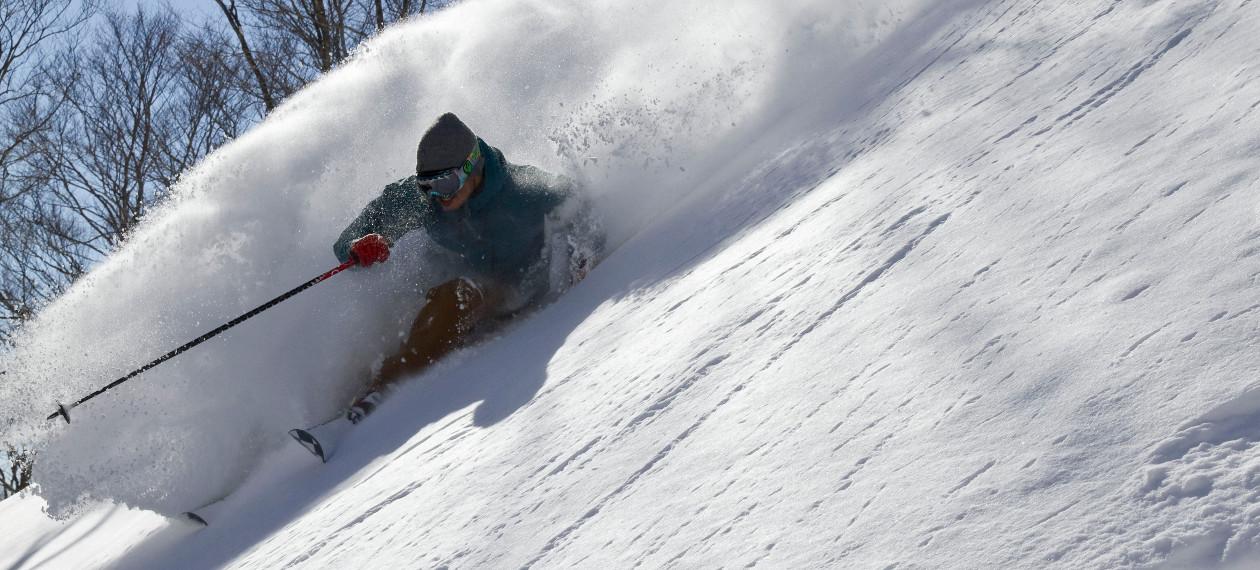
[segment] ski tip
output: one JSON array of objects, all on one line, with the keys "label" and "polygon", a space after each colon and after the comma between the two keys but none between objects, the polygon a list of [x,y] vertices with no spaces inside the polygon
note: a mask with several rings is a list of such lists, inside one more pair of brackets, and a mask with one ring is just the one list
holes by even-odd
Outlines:
[{"label": "ski tip", "polygon": [[193,523],[197,524],[203,527],[209,527],[208,522],[203,517],[192,511],[188,511],[183,513],[184,518],[189,521]]},{"label": "ski tip", "polygon": [[321,445],[315,437],[305,430],[301,429],[293,429],[288,432],[295,440],[310,452],[320,458],[322,463],[327,463],[327,458]]}]

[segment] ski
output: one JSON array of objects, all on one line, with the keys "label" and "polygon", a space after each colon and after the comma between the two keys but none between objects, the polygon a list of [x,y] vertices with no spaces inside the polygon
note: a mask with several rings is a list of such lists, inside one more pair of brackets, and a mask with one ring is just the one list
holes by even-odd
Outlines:
[{"label": "ski", "polygon": [[296,428],[288,432],[297,442],[310,452],[320,458],[322,463],[326,463],[329,457],[316,436],[306,429]]},{"label": "ski", "polygon": [[187,511],[181,514],[185,519],[201,526],[208,527],[210,523],[203,516],[195,511]]},{"label": "ski", "polygon": [[311,427],[292,429],[287,433],[304,448],[326,464],[335,452],[338,444],[343,436],[354,424],[342,414],[340,414],[331,419]]},{"label": "ski", "polygon": [[346,410],[330,419],[311,427],[293,429],[288,432],[299,444],[326,463],[331,457],[345,432],[352,426],[360,422],[373,412],[385,396],[381,391],[371,391],[359,399]]},{"label": "ski", "polygon": [[195,509],[182,513],[181,518],[186,521],[202,527],[208,527],[211,521],[217,520],[222,511],[226,500],[226,496],[215,500]]}]

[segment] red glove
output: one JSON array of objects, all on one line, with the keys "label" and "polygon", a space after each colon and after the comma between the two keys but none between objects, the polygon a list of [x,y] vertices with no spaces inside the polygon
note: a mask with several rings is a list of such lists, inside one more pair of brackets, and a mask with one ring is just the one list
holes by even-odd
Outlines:
[{"label": "red glove", "polygon": [[389,244],[381,234],[372,233],[361,237],[351,242],[350,247],[349,258],[357,264],[366,267],[378,262],[384,262],[390,257]]}]

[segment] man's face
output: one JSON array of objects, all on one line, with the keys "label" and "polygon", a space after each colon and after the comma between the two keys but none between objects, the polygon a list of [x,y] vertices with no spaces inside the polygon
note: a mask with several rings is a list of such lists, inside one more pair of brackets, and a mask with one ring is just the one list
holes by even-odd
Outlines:
[{"label": "man's face", "polygon": [[449,200],[437,199],[437,201],[444,211],[449,212],[457,210],[463,206],[469,199],[481,182],[483,178],[479,173],[468,178],[464,184]]}]

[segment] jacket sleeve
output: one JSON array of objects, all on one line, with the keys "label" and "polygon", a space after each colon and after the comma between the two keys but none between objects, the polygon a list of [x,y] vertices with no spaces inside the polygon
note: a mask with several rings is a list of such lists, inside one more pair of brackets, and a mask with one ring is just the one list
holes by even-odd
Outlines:
[{"label": "jacket sleeve", "polygon": [[349,259],[350,242],[367,234],[376,233],[381,234],[391,245],[409,232],[424,226],[429,218],[428,214],[429,202],[417,191],[414,177],[409,177],[386,186],[381,195],[370,202],[342,233],[333,246],[334,254],[343,263]]}]

